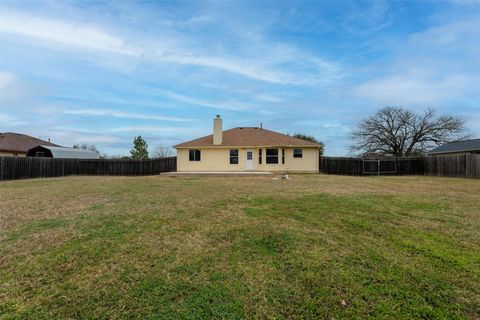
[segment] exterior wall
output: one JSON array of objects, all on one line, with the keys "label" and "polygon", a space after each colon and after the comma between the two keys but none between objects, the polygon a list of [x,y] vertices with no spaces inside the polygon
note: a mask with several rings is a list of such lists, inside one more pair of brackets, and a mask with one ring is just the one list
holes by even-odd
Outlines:
[{"label": "exterior wall", "polygon": [[26,155],[26,153],[22,153],[20,152],[16,153],[7,151],[0,151],[0,156],[12,156],[25,157]]},{"label": "exterior wall", "polygon": [[229,164],[230,149],[218,148],[196,148],[201,150],[201,161],[189,161],[189,149],[177,149],[177,171],[241,171],[245,170],[245,150],[239,149],[239,164]]},{"label": "exterior wall", "polygon": [[182,148],[177,150],[177,171],[246,171],[246,154],[247,150],[253,150],[253,170],[258,171],[303,172],[307,173],[318,172],[319,159],[317,148],[303,148],[303,158],[293,158],[293,148],[285,148],[285,164],[282,164],[282,148],[279,148],[279,159],[278,164],[266,164],[266,148],[262,148],[262,164],[259,164],[259,148],[238,148],[239,152],[239,164],[229,164],[230,148],[199,148],[201,151],[201,161],[189,161],[189,149]]},{"label": "exterior wall", "polygon": [[258,150],[256,154],[257,165],[261,170],[266,171],[275,171],[298,172],[318,172],[319,160],[318,148],[301,148],[303,151],[303,158],[293,158],[293,152],[294,148],[283,148],[285,151],[285,164],[282,164],[282,148],[278,148],[279,150],[279,164],[266,164],[265,157],[267,148],[262,148],[262,165],[258,165]]}]

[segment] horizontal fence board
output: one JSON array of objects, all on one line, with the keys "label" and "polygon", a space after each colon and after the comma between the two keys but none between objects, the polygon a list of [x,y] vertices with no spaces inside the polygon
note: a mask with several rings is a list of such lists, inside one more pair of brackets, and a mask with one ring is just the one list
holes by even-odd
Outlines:
[{"label": "horizontal fence board", "polygon": [[96,159],[65,159],[47,158],[25,157],[0,157],[0,180],[9,180],[50,177],[58,177],[75,175],[154,175],[163,172],[169,172],[176,171],[176,157],[172,157],[160,159],[138,160]]}]

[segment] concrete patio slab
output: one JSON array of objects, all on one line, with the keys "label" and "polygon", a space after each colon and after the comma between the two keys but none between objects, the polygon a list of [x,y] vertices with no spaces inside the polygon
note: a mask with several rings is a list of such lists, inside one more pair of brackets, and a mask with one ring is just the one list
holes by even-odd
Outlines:
[{"label": "concrete patio slab", "polygon": [[168,176],[270,176],[274,174],[272,172],[260,171],[208,171],[203,172],[187,171],[183,171],[181,172],[169,172],[161,173],[161,175]]}]

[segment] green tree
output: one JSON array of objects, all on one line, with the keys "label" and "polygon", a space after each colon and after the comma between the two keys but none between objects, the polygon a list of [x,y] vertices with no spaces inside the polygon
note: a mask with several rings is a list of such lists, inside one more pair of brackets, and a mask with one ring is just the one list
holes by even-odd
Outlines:
[{"label": "green tree", "polygon": [[141,160],[145,159],[148,159],[148,145],[146,141],[140,136],[136,137],[135,136],[134,141],[133,140],[134,145],[131,151],[130,150],[132,160],[133,159]]},{"label": "green tree", "polygon": [[320,141],[319,141],[313,136],[300,133],[296,133],[292,135],[293,137],[308,141],[316,143],[320,145],[319,152],[321,157],[323,155],[324,149],[324,143]]}]

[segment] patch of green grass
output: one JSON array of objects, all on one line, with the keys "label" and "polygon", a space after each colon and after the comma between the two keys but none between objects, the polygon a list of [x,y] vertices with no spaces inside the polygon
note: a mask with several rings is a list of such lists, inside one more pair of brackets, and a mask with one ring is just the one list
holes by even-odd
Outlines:
[{"label": "patch of green grass", "polygon": [[480,183],[471,180],[401,177],[360,178],[311,175],[293,176],[289,181],[278,181],[262,177],[250,178],[78,177],[50,180],[46,184],[40,180],[11,182],[0,185],[0,193],[7,199],[0,208],[0,319],[96,318],[101,319],[266,319],[343,319],[356,318],[395,319],[475,319],[480,317],[480,213],[478,206]]},{"label": "patch of green grass", "polygon": [[40,232],[44,232],[52,229],[64,227],[68,224],[67,219],[63,218],[53,218],[49,219],[43,219],[37,220],[24,224],[9,234],[8,236],[12,241],[24,240],[33,235]]},{"label": "patch of green grass", "polygon": [[[393,197],[362,194],[345,196],[320,194],[285,200],[277,197],[254,199],[244,210],[249,217],[257,218],[261,215],[271,221],[293,220],[288,229],[304,239],[304,245],[310,244],[312,251],[296,252],[290,257],[285,252],[278,262],[280,267],[275,271],[284,273],[284,279],[295,279],[300,282],[288,290],[288,286],[275,286],[270,296],[281,305],[294,304],[291,311],[306,317],[320,317],[326,314],[342,316],[413,318],[462,318],[462,312],[467,315],[478,307],[478,305],[465,306],[455,293],[462,290],[466,284],[478,299],[478,285],[467,285],[468,277],[478,280],[480,253],[472,247],[467,249],[449,235],[423,231],[414,225],[406,227],[404,219],[411,219],[413,210],[425,219],[429,214],[442,215],[442,211],[449,212],[445,204]],[[323,250],[329,253],[323,256],[324,261],[319,261],[314,248],[316,235],[309,236],[304,230],[316,226],[325,231],[319,235],[336,240],[324,246],[322,239],[317,239]],[[330,311],[321,307],[332,296],[342,296],[347,302],[346,308],[330,300]],[[307,282],[320,280],[320,291]],[[459,278],[461,285],[451,283],[452,278]],[[275,248],[270,241],[266,241],[267,247]],[[403,241],[399,247],[398,238]],[[457,276],[453,277],[451,272],[455,272]],[[309,307],[304,309],[306,301]],[[430,270],[433,265],[437,270]]]},{"label": "patch of green grass", "polygon": [[286,234],[279,234],[281,235],[274,234],[270,234],[253,240],[253,244],[248,244],[253,246],[259,254],[271,255],[279,255],[286,252],[291,245],[292,247],[292,238]]},{"label": "patch of green grass", "polygon": [[154,279],[147,279],[134,288],[132,299],[136,300],[140,305],[145,304],[149,310],[145,315],[139,314],[135,311],[131,312],[127,312],[127,316],[142,317],[156,319],[232,319],[244,319],[245,315],[242,304],[234,298],[229,289],[220,283],[214,282],[203,285],[194,285],[184,282],[166,283],[162,280]]}]

